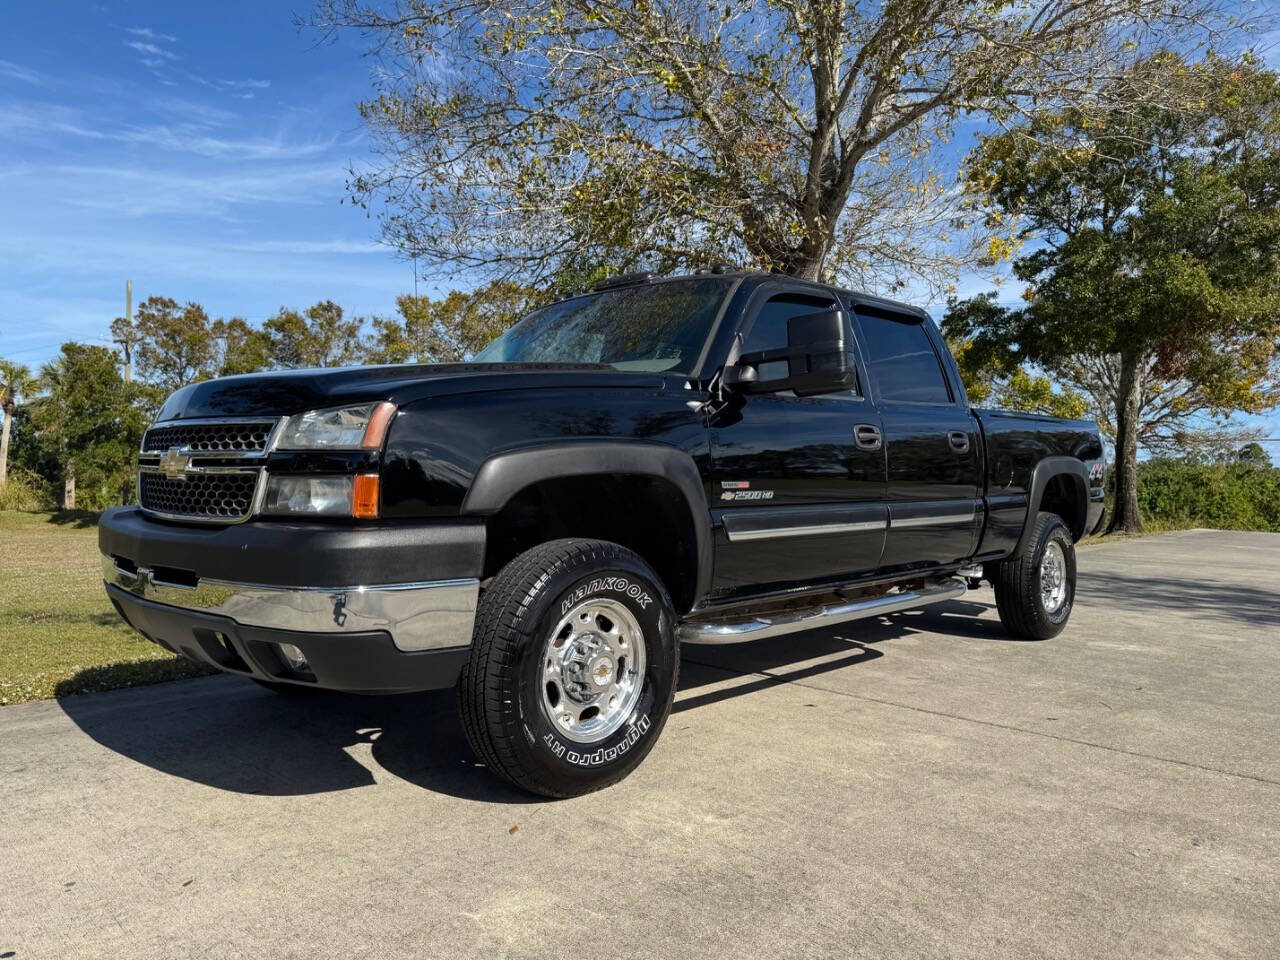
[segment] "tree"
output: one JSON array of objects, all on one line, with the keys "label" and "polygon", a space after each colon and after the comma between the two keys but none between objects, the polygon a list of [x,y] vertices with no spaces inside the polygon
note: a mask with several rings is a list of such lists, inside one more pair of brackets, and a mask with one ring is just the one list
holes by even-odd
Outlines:
[{"label": "tree", "polygon": [[35,382],[26,366],[6,360],[0,359],[0,412],[3,416],[3,424],[0,428],[0,488],[7,484],[9,450],[13,419],[17,405],[34,391]]},{"label": "tree", "polygon": [[440,300],[418,295],[402,295],[396,299],[399,319],[373,318],[374,333],[366,345],[366,358],[373,363],[436,362],[458,362],[472,356],[521,318],[547,301],[547,294],[510,281],[497,281],[471,293],[452,291]]},{"label": "tree", "polygon": [[251,373],[268,368],[272,360],[272,343],[270,335],[265,331],[254,328],[242,317],[233,317],[229,319],[219,319],[210,326],[210,333],[215,345],[215,367],[218,376],[226,376]]},{"label": "tree", "polygon": [[[1051,378],[1029,372],[1015,357],[1006,351],[992,350],[973,340],[960,340],[951,335],[948,344],[959,369],[969,400],[972,404],[1022,412],[1038,413],[1073,419],[1084,417],[1089,409],[1088,398],[1070,387],[1056,388]],[[951,300],[944,325],[945,329],[980,329],[989,325],[991,313],[1001,309],[992,295],[984,295],[962,302]],[[966,314],[962,321],[959,316],[962,312]]]},{"label": "tree", "polygon": [[112,341],[119,346],[126,371],[125,376],[126,383],[132,381],[132,375],[134,354],[140,342],[141,337],[136,323],[130,317],[115,317],[110,325]]},{"label": "tree", "polygon": [[[135,317],[135,355],[140,375],[168,391],[211,377],[215,370],[215,345],[208,315],[199,304],[191,301],[182,306],[169,297],[151,296],[139,304]],[[119,340],[126,331],[116,329],[113,324],[113,332]]]},{"label": "tree", "polygon": [[957,212],[935,161],[957,121],[975,113],[1003,121],[1052,104],[1094,105],[1103,91],[1142,101],[1162,91],[1130,83],[1123,91],[1104,84],[1167,28],[1192,47],[1202,40],[1216,0],[1039,0],[1018,4],[985,0],[675,0],[602,3],[592,0],[529,0],[525,2],[321,0],[313,22],[331,33],[350,28],[371,39],[381,60],[375,97],[360,107],[383,161],[353,174],[349,193],[358,204],[386,203],[382,233],[391,244],[421,262],[543,282],[566,264],[612,262],[666,269],[724,259],[809,278],[856,279],[865,286],[894,287],[918,274],[947,273],[967,250],[949,231]]},{"label": "tree", "polygon": [[1253,66],[1212,59],[1191,69],[1172,56],[1142,63],[1135,73],[1156,76],[1203,102],[1197,111],[1116,109],[1100,119],[1075,109],[1038,113],[1016,129],[986,139],[969,159],[969,182],[995,222],[1018,224],[1014,239],[1033,239],[1037,247],[1013,263],[1013,275],[1027,284],[1023,309],[979,308],[971,301],[950,310],[943,325],[951,337],[974,342],[976,350],[1038,364],[1091,397],[1104,428],[1116,441],[1116,501],[1110,530],[1138,531],[1137,448],[1185,444],[1212,423],[1238,411],[1260,412],[1276,405],[1280,304],[1280,88],[1276,75]]},{"label": "tree", "polygon": [[270,358],[274,366],[288,369],[337,366],[357,362],[362,354],[360,334],[362,324],[359,319],[345,320],[343,309],[331,300],[317,302],[303,313],[282,307],[277,313],[264,322],[263,331],[270,340]]},{"label": "tree", "polygon": [[1238,463],[1252,466],[1271,467],[1271,459],[1261,444],[1255,441],[1242,446],[1236,451],[1235,458]]},{"label": "tree", "polygon": [[146,423],[146,414],[137,398],[138,392],[124,382],[117,367],[118,356],[108,348],[71,342],[62,345],[59,355],[41,369],[40,384],[43,392],[29,403],[32,429],[47,458],[57,463],[63,478],[63,509],[74,509],[78,502],[91,507],[102,507],[118,501],[119,492],[135,468],[137,452]]}]

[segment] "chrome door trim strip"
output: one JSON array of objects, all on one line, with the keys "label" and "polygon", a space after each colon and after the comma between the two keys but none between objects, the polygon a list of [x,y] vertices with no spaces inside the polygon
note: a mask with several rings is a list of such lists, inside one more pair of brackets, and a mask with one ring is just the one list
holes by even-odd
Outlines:
[{"label": "chrome door trim strip", "polygon": [[930,516],[898,517],[890,516],[889,528],[910,528],[959,524],[972,522],[976,515],[975,509],[971,508],[967,512],[942,514]]},{"label": "chrome door trim strip", "polygon": [[740,530],[736,532],[726,525],[727,538],[731,542],[736,542],[810,535],[823,535],[884,530],[887,525],[885,520],[802,525],[751,530]]}]

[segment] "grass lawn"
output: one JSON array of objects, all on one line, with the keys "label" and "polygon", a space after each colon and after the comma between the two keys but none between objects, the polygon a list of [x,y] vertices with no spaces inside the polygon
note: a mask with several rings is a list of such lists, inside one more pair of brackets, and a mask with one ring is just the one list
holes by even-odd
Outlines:
[{"label": "grass lawn", "polygon": [[210,671],[173,655],[146,640],[123,623],[107,599],[102,584],[95,519],[92,514],[58,514],[0,511],[0,705],[197,676]]}]

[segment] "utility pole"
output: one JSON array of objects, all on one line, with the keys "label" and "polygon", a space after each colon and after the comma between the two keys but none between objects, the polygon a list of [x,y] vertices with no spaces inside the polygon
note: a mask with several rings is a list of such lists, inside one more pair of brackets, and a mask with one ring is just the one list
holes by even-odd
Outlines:
[{"label": "utility pole", "polygon": [[131,279],[126,279],[126,306],[125,315],[112,321],[111,326],[112,342],[120,345],[124,361],[124,383],[129,384],[132,380],[132,356],[133,348],[138,339],[132,324],[132,286]]},{"label": "utility pole", "polygon": [[124,349],[125,357],[125,363],[124,380],[126,384],[131,383],[132,375],[132,290],[131,279],[126,279],[126,306],[125,319],[129,334],[126,340]]}]

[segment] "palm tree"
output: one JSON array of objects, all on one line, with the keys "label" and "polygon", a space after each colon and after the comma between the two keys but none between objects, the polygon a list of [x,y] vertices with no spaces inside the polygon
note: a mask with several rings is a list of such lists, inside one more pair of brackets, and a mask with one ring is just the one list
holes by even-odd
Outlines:
[{"label": "palm tree", "polygon": [[3,412],[3,425],[0,429],[0,488],[7,482],[7,465],[12,419],[19,399],[28,395],[35,390],[35,381],[26,366],[2,359],[0,359],[0,408]]}]

